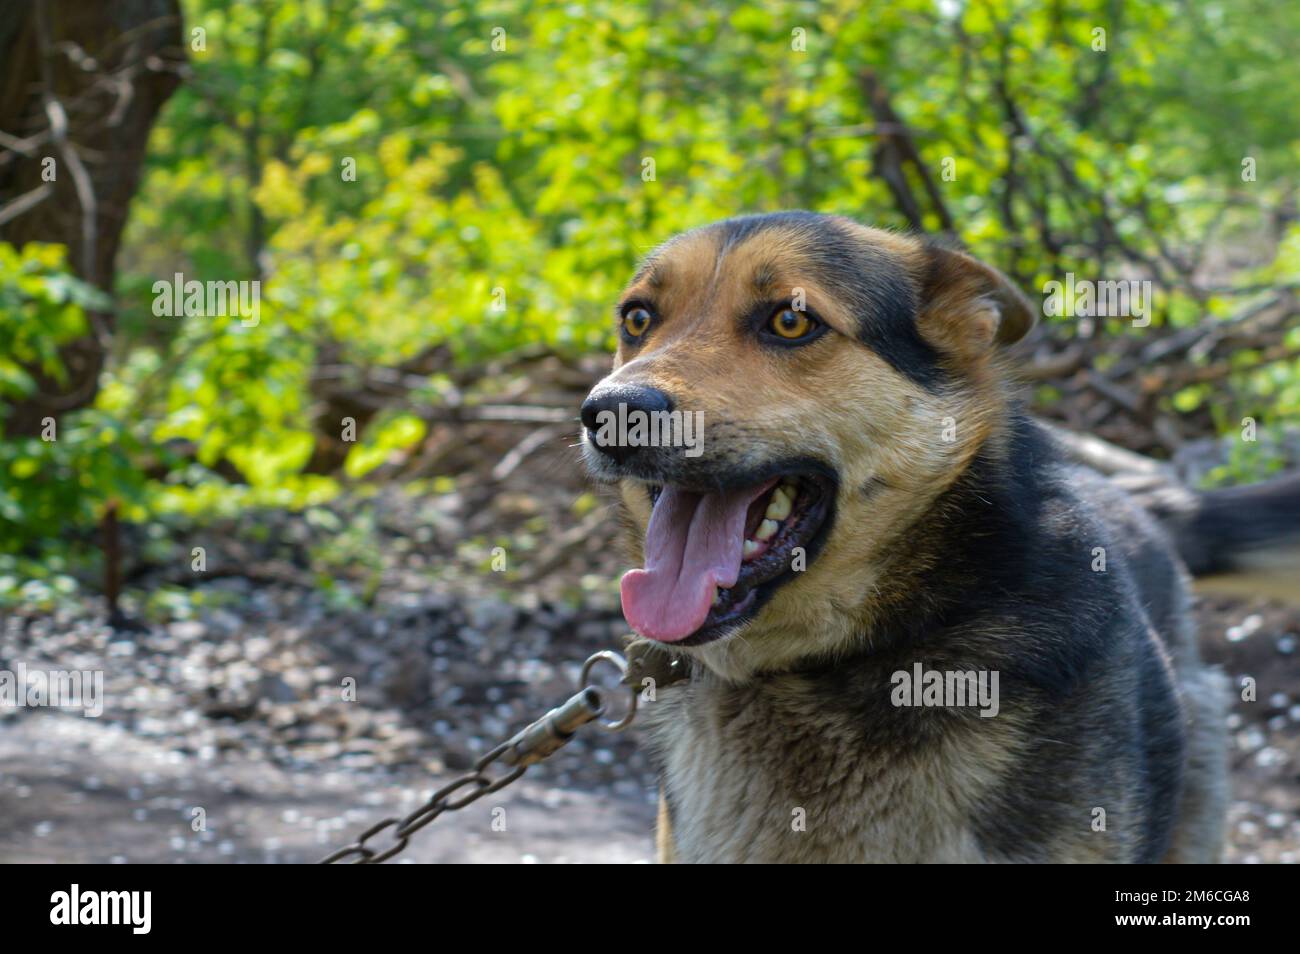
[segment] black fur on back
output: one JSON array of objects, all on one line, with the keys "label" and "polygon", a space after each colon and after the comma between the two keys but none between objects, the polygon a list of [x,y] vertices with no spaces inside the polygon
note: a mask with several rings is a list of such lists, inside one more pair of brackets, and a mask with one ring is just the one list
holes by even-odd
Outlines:
[{"label": "black fur on back", "polygon": [[[1063,464],[1050,438],[1023,416],[1016,416],[1004,452],[980,457],[912,532],[902,565],[922,565],[869,640],[872,651],[850,662],[839,661],[826,672],[840,704],[857,709],[868,737],[884,731],[914,735],[911,745],[939,738],[942,720],[979,720],[972,710],[899,710],[882,703],[886,675],[921,663],[926,670],[998,671],[1002,714],[1036,727],[1015,755],[1024,770],[1012,772],[991,808],[980,816],[979,837],[990,854],[1023,858],[1027,846],[1050,845],[1066,831],[1124,840],[1123,853],[1136,861],[1157,861],[1166,853],[1179,802],[1184,759],[1183,720],[1165,645],[1173,633],[1157,633],[1145,608],[1146,602],[1171,602],[1167,594],[1144,593],[1126,555],[1142,545],[1129,525],[1120,541],[1105,514],[1079,494],[1073,469]],[[1139,531],[1152,533],[1146,558],[1163,563],[1168,573],[1146,571],[1147,578],[1173,584],[1178,580],[1168,548],[1153,525],[1143,524]],[[1106,832],[1090,832],[1092,813],[1080,815],[1079,801],[1106,812]],[[1098,546],[1106,550],[1106,572],[1092,570]]]}]

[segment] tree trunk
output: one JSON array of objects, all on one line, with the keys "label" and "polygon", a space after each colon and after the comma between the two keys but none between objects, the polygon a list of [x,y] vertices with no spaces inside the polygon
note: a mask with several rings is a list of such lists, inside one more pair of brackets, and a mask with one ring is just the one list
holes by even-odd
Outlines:
[{"label": "tree trunk", "polygon": [[[130,200],[139,181],[149,131],[162,105],[178,85],[186,65],[178,0],[114,0],[110,4],[77,0],[0,0],[0,61],[6,65],[0,80],[0,240],[20,246],[32,240],[67,245],[72,272],[103,291],[112,293],[115,260]],[[41,419],[85,406],[93,400],[114,326],[112,313],[89,314],[91,333],[63,350],[69,376],[63,386],[30,368],[40,391],[12,409],[4,425],[7,434],[37,434]]]}]

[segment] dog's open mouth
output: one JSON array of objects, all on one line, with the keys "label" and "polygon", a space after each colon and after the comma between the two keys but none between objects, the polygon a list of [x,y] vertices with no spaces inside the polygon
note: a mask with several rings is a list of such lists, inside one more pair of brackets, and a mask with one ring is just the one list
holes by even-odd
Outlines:
[{"label": "dog's open mouth", "polygon": [[753,616],[774,591],[807,566],[834,497],[834,483],[820,475],[779,475],[748,487],[700,494],[672,485],[650,489],[654,505],[645,540],[646,568],[628,571],[620,584],[625,618],[638,634],[655,640],[695,646],[724,635],[729,629]]}]

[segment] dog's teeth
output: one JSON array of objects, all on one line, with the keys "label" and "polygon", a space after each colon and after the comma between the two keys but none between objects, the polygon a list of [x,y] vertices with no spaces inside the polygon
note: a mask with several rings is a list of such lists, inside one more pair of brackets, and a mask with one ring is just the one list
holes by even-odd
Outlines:
[{"label": "dog's teeth", "polygon": [[719,588],[715,590],[715,597],[713,601],[713,605],[717,606],[723,604],[726,590]]},{"label": "dog's teeth", "polygon": [[745,539],[743,543],[742,552],[743,558],[749,558],[760,552],[762,548],[760,544],[750,539]]},{"label": "dog's teeth", "polygon": [[783,487],[778,487],[773,493],[766,510],[765,517],[778,522],[789,516],[792,506],[792,501]]},{"label": "dog's teeth", "polygon": [[775,535],[779,528],[779,524],[775,520],[764,519],[759,526],[755,534],[755,539],[762,541],[766,541],[770,539]]}]

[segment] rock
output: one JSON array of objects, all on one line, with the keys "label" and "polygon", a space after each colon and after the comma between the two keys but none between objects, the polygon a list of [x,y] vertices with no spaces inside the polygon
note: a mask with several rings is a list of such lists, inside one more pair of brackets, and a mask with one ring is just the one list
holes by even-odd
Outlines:
[{"label": "rock", "polygon": [[286,703],[295,702],[299,698],[298,694],[283,677],[275,674],[268,674],[259,681],[256,692],[259,698],[265,699],[273,703]]}]

